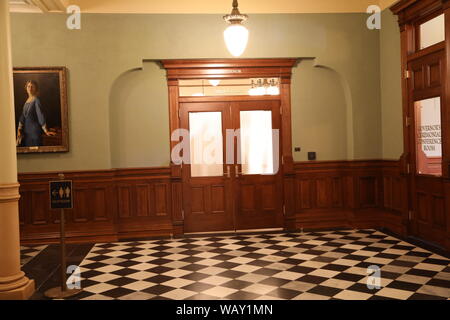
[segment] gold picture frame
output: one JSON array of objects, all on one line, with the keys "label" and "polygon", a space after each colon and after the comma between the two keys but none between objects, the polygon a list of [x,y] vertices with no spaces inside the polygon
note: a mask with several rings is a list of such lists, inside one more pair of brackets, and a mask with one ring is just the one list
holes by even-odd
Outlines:
[{"label": "gold picture frame", "polygon": [[14,98],[16,121],[16,137],[17,153],[46,153],[69,152],[69,146],[68,109],[67,88],[67,67],[19,67],[13,69]]}]

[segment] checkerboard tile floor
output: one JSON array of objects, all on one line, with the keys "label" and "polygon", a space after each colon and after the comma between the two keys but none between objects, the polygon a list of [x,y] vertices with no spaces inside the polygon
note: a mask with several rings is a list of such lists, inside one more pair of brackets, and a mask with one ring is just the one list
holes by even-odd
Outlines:
[{"label": "checkerboard tile floor", "polygon": [[[304,299],[308,300],[331,299],[356,300],[381,299],[450,299],[450,260],[375,230],[350,230],[344,231],[278,234],[221,236],[212,237],[96,244],[81,263],[83,293],[76,299],[110,299],[141,300],[152,299],[201,300],[210,299],[241,300]],[[381,268],[381,288],[370,290],[367,285],[367,268],[375,264]]]},{"label": "checkerboard tile floor", "polygon": [[20,256],[22,266],[29,262],[30,261],[46,248],[47,248],[47,245],[42,245],[40,246],[22,246],[20,247],[21,257]]}]

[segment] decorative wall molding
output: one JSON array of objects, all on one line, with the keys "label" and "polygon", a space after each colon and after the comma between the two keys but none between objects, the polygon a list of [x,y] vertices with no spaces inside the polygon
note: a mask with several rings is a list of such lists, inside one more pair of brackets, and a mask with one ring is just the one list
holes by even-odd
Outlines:
[{"label": "decorative wall molding", "polygon": [[[155,5],[154,1],[130,0],[123,1],[101,0],[71,0],[71,3],[81,6],[85,12],[94,13],[119,13],[174,14],[222,14],[226,13],[229,3],[225,1],[197,0],[193,1],[180,0],[162,1]],[[370,5],[378,5],[383,9],[389,6],[397,0],[366,0],[340,1],[332,0],[310,1],[288,0],[280,1],[260,0],[258,1],[243,1],[239,4],[246,13],[268,14],[317,13],[336,13],[365,12]]]},{"label": "decorative wall molding", "polygon": [[0,203],[13,202],[14,202],[18,201],[20,197],[19,192],[19,184],[0,184]]}]

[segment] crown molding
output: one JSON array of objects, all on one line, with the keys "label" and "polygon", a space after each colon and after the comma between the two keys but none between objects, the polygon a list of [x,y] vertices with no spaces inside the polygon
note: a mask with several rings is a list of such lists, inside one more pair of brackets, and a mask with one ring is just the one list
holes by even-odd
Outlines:
[{"label": "crown molding", "polygon": [[[230,11],[232,0],[178,0],[162,1],[124,0],[120,1],[104,0],[57,0],[64,4],[70,3],[79,6],[84,13],[102,13],[157,14],[222,14]],[[242,13],[251,14],[272,14],[295,13],[365,13],[367,9],[370,5],[378,5],[384,10],[399,0],[301,0],[281,0],[277,1],[269,0],[244,0],[239,2],[239,7]]]},{"label": "crown molding", "polygon": [[12,12],[28,12],[37,13],[42,12],[38,7],[31,3],[31,1],[27,0],[9,0],[9,5],[11,13]]},{"label": "crown molding", "polygon": [[[156,7],[154,3],[147,3],[135,0],[130,0],[111,3],[110,0],[47,0],[8,0],[11,12],[41,12],[45,13],[58,12],[65,12],[69,3],[78,5],[82,8],[83,12],[92,13],[202,13],[222,13],[229,9],[229,2],[216,2],[212,3],[207,0],[196,0],[188,5],[182,0],[174,0],[170,3],[162,3]],[[335,0],[327,0],[319,4],[313,0],[285,0],[278,4],[274,5],[268,0],[248,0],[245,4],[244,8],[250,13],[313,13],[326,12],[330,13],[347,12],[364,12],[371,3],[378,4],[383,10],[393,5],[400,0],[352,0],[344,6],[340,5],[336,5]]]},{"label": "crown molding", "polygon": [[379,6],[380,6],[382,10],[384,10],[391,7],[392,6],[393,6],[401,0],[379,0]]},{"label": "crown molding", "polygon": [[67,5],[67,1],[63,0],[9,0],[10,10],[12,12],[21,12],[42,13],[61,12],[65,12]]}]

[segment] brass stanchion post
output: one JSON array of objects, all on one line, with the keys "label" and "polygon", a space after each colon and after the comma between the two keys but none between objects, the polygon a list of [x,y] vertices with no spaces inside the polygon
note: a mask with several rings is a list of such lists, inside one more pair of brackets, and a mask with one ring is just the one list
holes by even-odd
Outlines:
[{"label": "brass stanchion post", "polygon": [[[60,208],[60,247],[61,269],[61,283],[60,287],[56,287],[48,290],[44,293],[47,298],[58,299],[68,298],[76,295],[83,291],[80,289],[68,289],[67,284],[67,278],[66,273],[67,269],[66,262],[66,254],[65,231],[65,213],[64,208]],[[59,174],[60,181],[63,181],[65,177],[64,174]],[[74,191],[70,190],[71,197]],[[50,190],[51,195],[53,190]]]}]

